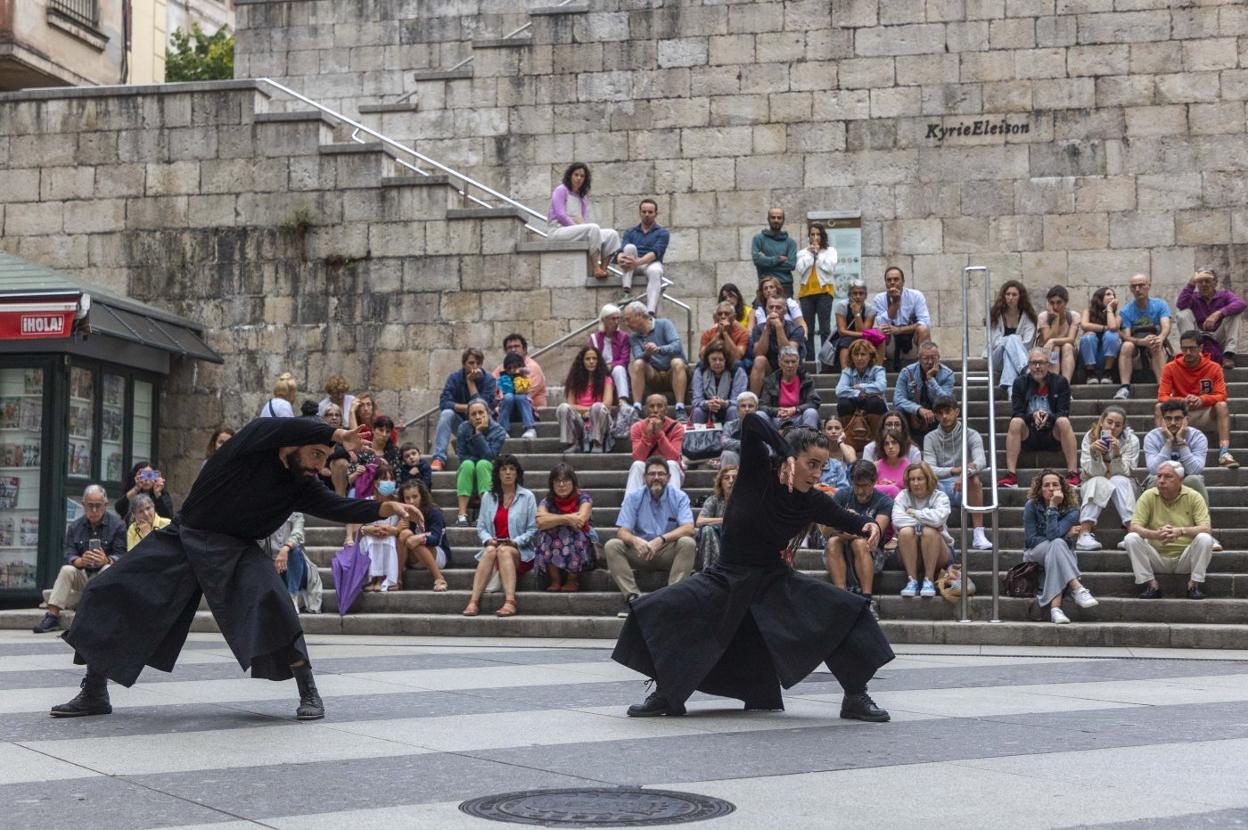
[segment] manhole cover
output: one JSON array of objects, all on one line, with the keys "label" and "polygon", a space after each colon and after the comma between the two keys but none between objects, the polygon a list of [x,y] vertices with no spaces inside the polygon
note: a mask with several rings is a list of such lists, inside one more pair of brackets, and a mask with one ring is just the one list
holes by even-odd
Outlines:
[{"label": "manhole cover", "polygon": [[463,802],[459,810],[473,816],[500,822],[557,827],[630,827],[703,821],[732,813],[736,807],[727,801],[695,794],[634,788],[579,788],[523,791],[487,796]]}]

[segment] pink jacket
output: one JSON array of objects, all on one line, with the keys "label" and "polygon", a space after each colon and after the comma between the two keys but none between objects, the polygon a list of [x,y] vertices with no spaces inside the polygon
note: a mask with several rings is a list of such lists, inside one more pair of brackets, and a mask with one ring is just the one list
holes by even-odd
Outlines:
[{"label": "pink jacket", "polygon": [[[626,332],[618,328],[611,339],[612,351],[612,359],[610,364],[607,368],[611,370],[618,366],[627,367],[630,354],[629,338]],[[602,353],[604,349],[604,333],[600,330],[591,333],[588,343]]]}]

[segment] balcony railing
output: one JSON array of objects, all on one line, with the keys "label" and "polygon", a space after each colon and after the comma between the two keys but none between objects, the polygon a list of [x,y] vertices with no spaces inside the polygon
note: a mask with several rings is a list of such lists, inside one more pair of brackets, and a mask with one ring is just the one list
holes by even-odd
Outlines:
[{"label": "balcony railing", "polygon": [[80,24],[93,28],[98,27],[99,17],[99,0],[49,0],[49,12],[58,14]]}]

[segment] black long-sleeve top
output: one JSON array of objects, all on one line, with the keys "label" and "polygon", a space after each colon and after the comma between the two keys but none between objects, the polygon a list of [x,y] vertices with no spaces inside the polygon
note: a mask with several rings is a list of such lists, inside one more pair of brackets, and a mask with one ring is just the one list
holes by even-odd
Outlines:
[{"label": "black long-sleeve top", "polygon": [[813,522],[828,525],[846,533],[861,534],[868,521],[836,504],[830,496],[816,489],[789,492],[780,482],[772,464],[770,449],[781,459],[795,455],[789,444],[774,428],[768,419],[755,412],[742,418],[739,474],[724,516],[720,561],[725,563],[753,566],[772,566],[781,560],[781,553],[798,532]]},{"label": "black long-sleeve top", "polygon": [[180,515],[182,524],[200,530],[225,534],[246,539],[263,539],[273,533],[293,511],[346,523],[370,523],[380,518],[378,501],[342,498],[329,489],[315,476],[296,476],[279,459],[279,448],[316,444],[332,446],[334,428],[318,419],[301,418],[258,418],[246,425],[204,464],[183,505]]},{"label": "black long-sleeve top", "polygon": [[[167,488],[158,497],[147,491],[140,491],[152,498],[156,514],[165,518],[172,519],[175,514],[173,501]],[[114,507],[118,515],[124,519],[130,515],[130,501],[127,489],[115,503]]]}]

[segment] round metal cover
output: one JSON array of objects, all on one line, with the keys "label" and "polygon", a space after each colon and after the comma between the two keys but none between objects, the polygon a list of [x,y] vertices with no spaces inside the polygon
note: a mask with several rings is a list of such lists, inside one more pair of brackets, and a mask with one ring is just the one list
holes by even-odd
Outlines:
[{"label": "round metal cover", "polygon": [[701,795],[660,790],[621,787],[617,788],[577,788],[522,791],[481,797],[463,802],[459,810],[473,816],[502,822],[553,827],[633,827],[694,822],[720,817],[733,812],[736,806],[726,801]]}]

